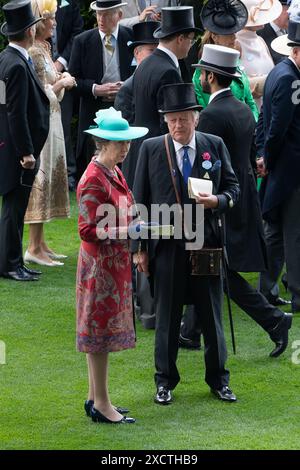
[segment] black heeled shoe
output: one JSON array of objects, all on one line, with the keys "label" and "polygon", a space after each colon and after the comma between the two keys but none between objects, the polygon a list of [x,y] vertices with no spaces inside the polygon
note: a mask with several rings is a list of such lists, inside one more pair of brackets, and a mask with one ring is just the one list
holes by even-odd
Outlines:
[{"label": "black heeled shoe", "polygon": [[[90,417],[91,417],[91,410],[93,406],[94,402],[93,400],[86,400],[84,404],[84,408],[87,416]],[[125,414],[129,413],[129,409],[121,407],[115,407],[116,411],[120,413],[121,414]]]},{"label": "black heeled shoe", "polygon": [[103,414],[96,409],[95,410],[94,405],[91,410],[91,417],[93,422],[100,422],[110,424],[123,424],[123,423],[127,424],[131,424],[135,423],[136,420],[133,418],[124,416],[118,421],[113,421],[104,416]]}]

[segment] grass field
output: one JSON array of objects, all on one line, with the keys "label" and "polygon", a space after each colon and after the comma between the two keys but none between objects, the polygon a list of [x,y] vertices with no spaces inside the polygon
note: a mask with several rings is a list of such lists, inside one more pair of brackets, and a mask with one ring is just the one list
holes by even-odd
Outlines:
[{"label": "grass field", "polygon": [[85,357],[75,350],[75,274],[79,242],[76,223],[77,214],[75,200],[72,194],[72,215],[70,220],[53,222],[46,227],[47,240],[56,251],[70,255],[64,267],[44,268],[41,280],[35,283],[21,283],[0,279],[0,338],[6,345],[6,365],[0,365],[0,449],[93,449],[97,450],[138,449],[299,449],[300,433],[300,366],[292,363],[292,342],[300,339],[300,316],[294,318],[288,350],[278,360],[267,357],[273,345],[265,333],[250,319],[235,307],[234,314],[237,345],[237,356],[232,356],[227,315],[225,311],[225,323],[229,354],[228,365],[231,372],[231,387],[238,397],[238,402],[234,404],[222,403],[212,397],[204,381],[203,352],[180,350],[178,359],[181,381],[174,393],[174,403],[164,408],[154,404],[153,361],[153,331],[146,331],[138,324],[137,329],[138,340],[136,349],[111,355],[110,384],[111,396],[115,404],[129,407],[137,422],[132,426],[95,424],[85,416],[83,409],[87,386]]}]

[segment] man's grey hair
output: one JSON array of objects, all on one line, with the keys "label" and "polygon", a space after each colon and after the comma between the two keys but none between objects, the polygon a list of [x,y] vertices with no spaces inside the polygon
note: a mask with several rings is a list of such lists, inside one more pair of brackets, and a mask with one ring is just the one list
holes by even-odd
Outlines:
[{"label": "man's grey hair", "polygon": [[[190,110],[193,114],[195,119],[195,122],[199,120],[200,114],[201,113],[197,110]],[[164,116],[164,120],[167,124],[168,120],[168,118],[167,120],[169,114],[172,114],[170,113],[165,113]],[[185,110],[188,111],[189,111],[189,110]]]}]

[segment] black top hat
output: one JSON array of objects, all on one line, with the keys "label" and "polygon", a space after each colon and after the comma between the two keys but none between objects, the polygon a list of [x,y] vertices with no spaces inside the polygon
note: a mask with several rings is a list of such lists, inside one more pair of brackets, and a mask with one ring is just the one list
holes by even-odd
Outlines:
[{"label": "black top hat", "polygon": [[201,110],[202,108],[197,102],[193,83],[177,83],[163,86],[160,91],[162,98],[163,102],[162,109],[157,110],[161,113],[169,113],[182,111],[195,110]]},{"label": "black top hat", "polygon": [[248,18],[248,12],[246,6],[239,0],[209,0],[203,7],[201,14],[201,18],[204,28],[209,31],[216,34],[225,35],[233,34],[243,29],[247,22]]},{"label": "black top hat", "polygon": [[291,20],[290,20],[288,24],[288,34],[287,38],[288,42],[287,41],[287,46],[291,47],[295,47],[295,46],[299,47],[300,45],[300,23],[295,22]]},{"label": "black top hat", "polygon": [[193,11],[193,7],[188,6],[184,7],[168,7],[162,8],[161,15],[161,25],[154,33],[154,37],[160,39],[165,38],[174,34],[178,34],[192,32],[201,32],[200,29],[195,27],[194,20]]},{"label": "black top hat", "polygon": [[137,45],[150,44],[158,44],[158,39],[154,38],[153,34],[160,24],[159,22],[153,21],[148,21],[146,22],[142,22],[134,24],[132,28],[133,32],[133,36],[134,40],[127,43],[127,45],[132,51]]},{"label": "black top hat", "polygon": [[112,9],[127,5],[127,3],[126,2],[122,2],[122,0],[96,0],[90,4],[90,7],[92,10],[99,11]]},{"label": "black top hat", "polygon": [[26,30],[39,21],[40,21],[44,18],[35,18],[32,11],[31,4],[31,0],[13,0],[2,7],[6,20],[6,22],[2,24],[0,32],[5,35],[13,35],[18,34]]}]

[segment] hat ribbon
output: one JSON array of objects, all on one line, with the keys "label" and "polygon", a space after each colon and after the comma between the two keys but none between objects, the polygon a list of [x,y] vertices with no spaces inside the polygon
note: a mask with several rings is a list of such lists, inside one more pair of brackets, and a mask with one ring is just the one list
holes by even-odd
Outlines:
[{"label": "hat ribbon", "polygon": [[268,0],[271,4],[267,9],[267,7],[263,8],[264,3],[267,1],[267,0],[261,0],[258,5],[254,7],[254,6],[250,8],[249,15],[249,19],[253,22],[257,21],[256,20],[256,15],[261,11],[268,11],[273,7],[274,1],[272,0]]}]

